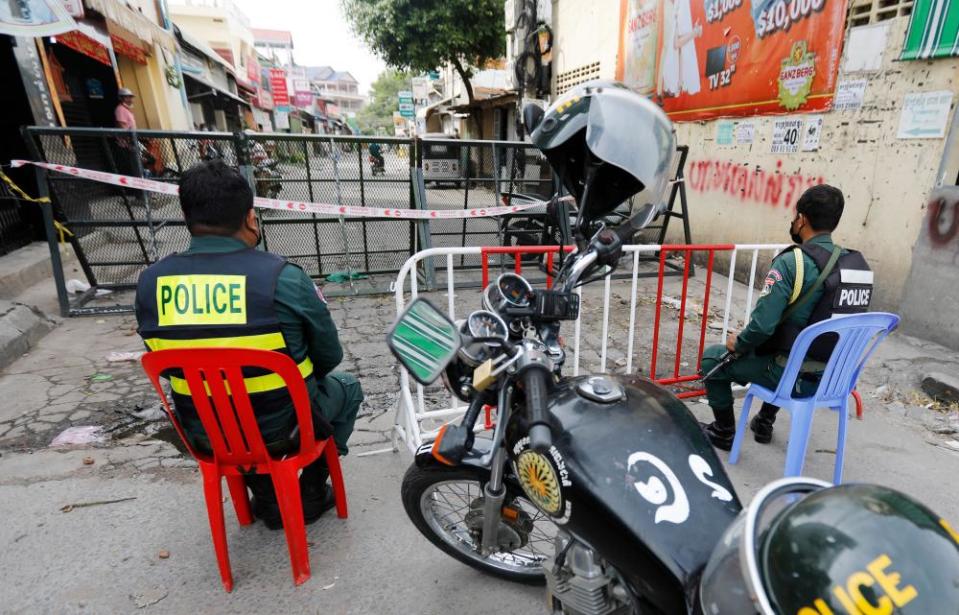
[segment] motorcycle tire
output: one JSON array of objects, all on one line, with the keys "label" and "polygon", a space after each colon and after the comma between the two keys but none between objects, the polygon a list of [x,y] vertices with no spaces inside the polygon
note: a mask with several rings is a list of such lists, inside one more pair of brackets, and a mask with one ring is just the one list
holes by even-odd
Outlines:
[{"label": "motorcycle tire", "polygon": [[[510,552],[501,552],[483,556],[460,539],[453,538],[448,533],[440,534],[424,513],[425,499],[436,491],[438,484],[466,484],[477,487],[468,491],[467,500],[474,494],[478,496],[488,480],[488,471],[468,467],[441,467],[421,468],[413,464],[405,474],[401,489],[403,504],[408,516],[420,533],[438,548],[455,559],[476,569],[503,579],[533,585],[544,585],[545,579],[542,567],[526,554],[518,554],[521,550],[533,551],[524,547]],[[522,507],[523,513],[535,512],[548,523],[549,528],[555,531],[555,525],[536,509],[523,494],[519,485],[512,481],[506,481],[507,497],[506,501]],[[530,535],[537,531],[542,534],[535,541],[548,552],[534,551],[536,558],[552,554],[551,538],[542,533],[544,526],[535,526]],[[515,563],[520,557],[530,561],[522,565]],[[514,563],[495,559],[508,556]]]}]

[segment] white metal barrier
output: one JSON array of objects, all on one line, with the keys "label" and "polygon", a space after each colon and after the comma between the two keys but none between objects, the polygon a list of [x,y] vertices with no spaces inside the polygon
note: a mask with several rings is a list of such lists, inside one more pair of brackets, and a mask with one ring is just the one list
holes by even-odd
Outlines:
[{"label": "white metal barrier", "polygon": [[[640,278],[653,280],[655,299],[649,377],[665,386],[681,386],[698,380],[697,372],[707,338],[721,344],[731,327],[747,322],[754,303],[754,291],[760,252],[771,257],[784,248],[786,244],[718,244],[714,245],[625,245],[623,259],[632,262],[629,275],[616,280],[606,277],[602,286],[602,316],[597,332],[599,339],[596,372],[607,372],[611,351],[618,349],[617,339],[610,339],[613,286],[629,283],[629,309],[625,351],[613,371],[628,374],[636,372],[634,358],[639,330],[637,323],[638,306],[649,293],[639,294]],[[465,412],[465,406],[439,384],[430,387],[429,405],[425,386],[411,380],[406,370],[400,367],[400,387],[393,432],[393,445],[396,450],[401,439],[411,451],[433,438],[443,422],[451,420]],[[395,284],[395,296],[397,315],[419,294],[418,273],[420,263],[428,258],[445,259],[446,282],[445,286],[447,314],[453,321],[457,319],[457,293],[466,291],[458,286],[454,258],[466,256],[481,256],[484,287],[487,280],[490,255],[508,254],[516,260],[514,270],[520,272],[523,264],[520,256],[526,254],[546,254],[549,264],[558,251],[557,247],[517,246],[513,247],[455,247],[426,249],[411,256],[400,269]],[[677,310],[678,330],[670,375],[660,376],[657,364],[660,353],[663,305]],[[597,284],[585,287],[587,296],[583,297],[584,288],[576,289],[581,298],[580,318],[573,322],[572,344],[572,353],[567,354],[567,364],[572,366],[572,375],[578,375],[585,360],[582,346],[584,317]],[[698,254],[705,256],[702,304],[697,307],[689,298],[691,281],[697,284],[700,278],[691,276],[693,257]],[[684,360],[683,345],[687,343],[684,327],[699,310],[698,320],[699,333],[694,365]],[[724,292],[712,282],[716,254],[730,255]],[[737,261],[742,254],[749,258],[747,285],[737,284],[734,278]],[[710,322],[709,306],[714,294],[722,293],[721,326]],[[667,278],[674,278],[681,283],[679,300],[666,293]],[[480,287],[467,311],[479,309]],[[702,394],[702,390],[681,391],[679,397],[691,397]],[[680,254],[682,265],[670,261],[668,256]],[[641,271],[642,266],[652,263],[656,271]],[[591,321],[584,326],[592,329],[595,323]],[[740,302],[735,296],[740,293],[745,295]],[[424,426],[424,422],[435,422],[434,426]]]}]

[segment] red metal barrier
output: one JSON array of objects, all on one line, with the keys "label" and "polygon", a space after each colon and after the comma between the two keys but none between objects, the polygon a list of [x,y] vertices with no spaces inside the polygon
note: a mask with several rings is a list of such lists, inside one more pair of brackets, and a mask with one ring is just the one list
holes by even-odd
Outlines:
[{"label": "red metal barrier", "polygon": [[[522,274],[522,255],[533,254],[546,254],[546,271],[552,271],[554,255],[559,252],[561,246],[490,246],[481,248],[482,276],[482,286],[485,290],[489,283],[489,254],[508,254],[515,257],[515,264],[514,269],[517,274]],[[546,286],[551,289],[552,283],[552,276],[547,272]],[[563,251],[569,253],[574,250],[573,246],[563,246]]]},{"label": "red metal barrier", "polygon": [[[709,244],[701,245],[667,244],[660,247],[652,349],[650,360],[650,378],[658,384],[665,386],[689,383],[698,381],[708,325],[708,313],[716,251],[731,252],[736,248],[733,244]],[[658,377],[657,366],[662,319],[662,310],[667,256],[674,252],[683,252],[682,286],[677,329],[676,353],[671,376]],[[682,374],[684,334],[688,299],[690,265],[695,252],[706,252],[705,288],[703,294],[703,313],[701,319],[694,373]],[[545,254],[547,269],[551,272],[555,255],[559,252],[560,246],[493,246],[481,248],[482,284],[484,289],[489,283],[489,254],[508,254],[515,258],[514,270],[517,274],[522,272],[522,256],[529,254]],[[686,398],[704,395],[705,389],[698,388],[679,392],[677,397]],[[552,287],[552,276],[547,273],[546,287]],[[566,253],[573,251],[573,246],[563,246]]]},{"label": "red metal barrier", "polygon": [[[662,246],[660,250],[652,350],[650,368],[650,379],[664,386],[698,381],[708,324],[709,299],[716,251],[732,251],[736,247],[731,244],[688,245],[667,245]],[[657,360],[659,352],[659,341],[662,317],[663,289],[667,255],[672,252],[684,252],[684,261],[675,358],[672,377],[657,378]],[[681,375],[683,341],[686,312],[690,263],[694,252],[707,252],[706,274],[701,323],[695,373],[691,374]],[[705,389],[698,389],[679,392],[677,397],[684,398],[695,397],[705,394]]]}]

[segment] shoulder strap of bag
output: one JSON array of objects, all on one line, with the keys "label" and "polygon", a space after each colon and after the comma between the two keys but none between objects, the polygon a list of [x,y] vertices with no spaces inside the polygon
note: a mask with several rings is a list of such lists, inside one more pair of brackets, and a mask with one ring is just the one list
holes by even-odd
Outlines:
[{"label": "shoulder strap of bag", "polygon": [[792,251],[795,263],[795,276],[793,290],[788,305],[792,305],[799,298],[804,282],[804,262],[802,250],[797,245]]},{"label": "shoulder strap of bag", "polygon": [[835,246],[826,265],[814,282],[811,288],[794,302],[790,304],[780,320],[780,323],[784,322],[790,318],[796,311],[810,300],[816,291],[820,288],[834,268],[841,254],[842,249],[838,246]]}]

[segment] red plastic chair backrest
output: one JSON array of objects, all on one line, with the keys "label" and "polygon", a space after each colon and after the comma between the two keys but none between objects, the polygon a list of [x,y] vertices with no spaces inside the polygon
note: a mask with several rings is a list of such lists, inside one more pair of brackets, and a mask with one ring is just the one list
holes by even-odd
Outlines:
[{"label": "red plastic chair backrest", "polygon": [[[194,456],[200,459],[208,457],[193,450],[168,402],[159,381],[160,376],[169,370],[181,370],[188,384],[197,413],[208,437],[215,461],[219,463],[245,466],[268,461],[269,457],[243,379],[242,369],[247,367],[267,369],[282,378],[293,401],[299,426],[300,451],[311,450],[315,444],[310,399],[302,376],[295,362],[287,355],[274,351],[238,348],[189,348],[154,351],[144,354],[141,360],[144,369],[161,398],[177,431]],[[207,391],[208,395],[197,393]]]}]

